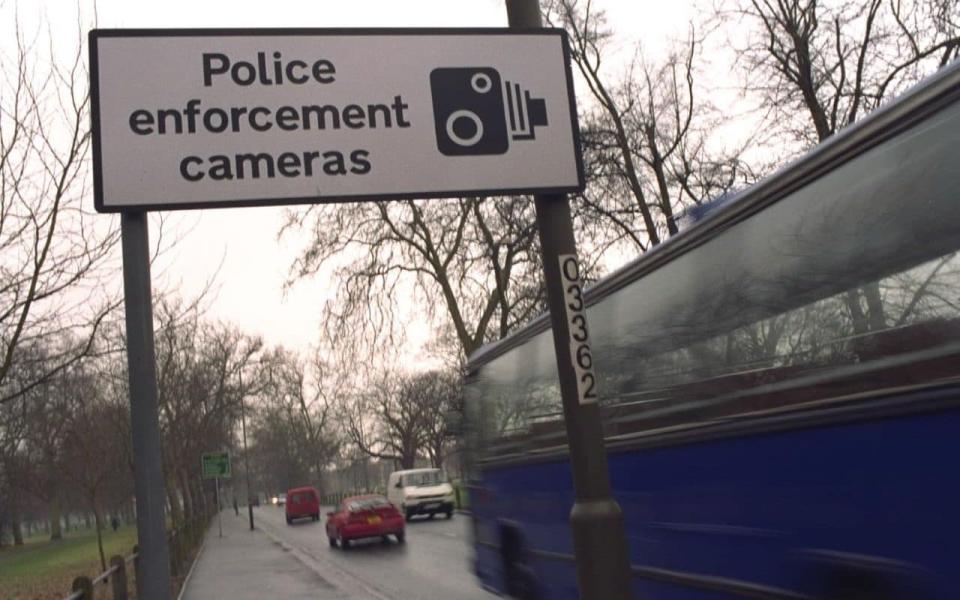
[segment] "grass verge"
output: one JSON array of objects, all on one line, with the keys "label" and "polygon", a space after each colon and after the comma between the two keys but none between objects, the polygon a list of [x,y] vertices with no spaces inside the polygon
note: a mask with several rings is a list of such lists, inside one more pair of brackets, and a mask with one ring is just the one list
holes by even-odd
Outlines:
[{"label": "grass verge", "polygon": [[[0,596],[14,600],[36,600],[61,599],[70,593],[70,587],[74,578],[80,575],[86,575],[92,578],[101,572],[96,534],[93,530],[70,533],[58,542],[33,540],[21,547],[5,547],[0,550]],[[109,530],[103,532],[104,553],[108,561],[110,556],[117,554],[128,556],[137,541],[137,531],[134,525],[120,527],[116,532]]]}]

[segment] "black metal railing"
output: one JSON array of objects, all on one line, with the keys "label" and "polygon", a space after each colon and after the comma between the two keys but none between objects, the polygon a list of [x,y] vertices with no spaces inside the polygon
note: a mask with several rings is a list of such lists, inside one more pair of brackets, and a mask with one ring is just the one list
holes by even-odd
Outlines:
[{"label": "black metal railing", "polygon": [[[94,600],[96,591],[106,588],[112,600],[128,600],[135,584],[139,563],[139,547],[135,545],[131,554],[125,557],[118,555],[110,557],[110,567],[95,577],[79,576],[74,579],[71,587],[72,593],[63,600]],[[199,546],[207,530],[211,516],[207,515],[186,521],[169,530],[167,538],[170,561],[171,576],[178,587],[189,568],[195,551]],[[129,577],[128,564],[133,564],[133,582]]]},{"label": "black metal railing", "polygon": [[115,555],[110,558],[110,567],[104,572],[92,579],[86,576],[79,576],[74,579],[72,585],[72,593],[64,600],[93,600],[98,585],[109,585],[112,593],[112,600],[127,600],[129,596],[129,589],[127,565],[133,562],[135,571],[139,555],[138,549],[135,545],[132,554],[126,557]]}]

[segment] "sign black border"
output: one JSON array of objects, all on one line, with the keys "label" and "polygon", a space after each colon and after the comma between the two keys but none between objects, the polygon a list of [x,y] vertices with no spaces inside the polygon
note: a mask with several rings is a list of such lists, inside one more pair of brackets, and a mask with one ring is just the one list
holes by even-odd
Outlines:
[{"label": "sign black border", "polygon": [[[585,188],[585,178],[571,65],[571,56],[568,37],[564,29],[554,28],[281,28],[198,28],[172,29],[93,29],[88,33],[89,46],[92,152],[95,210],[101,213],[111,213],[268,206],[443,198],[468,196],[546,194],[579,193]],[[100,124],[98,44],[99,38],[161,37],[309,36],[335,36],[410,35],[414,36],[483,35],[497,35],[518,36],[537,35],[560,36],[566,77],[578,184],[571,187],[541,188],[487,188],[476,190],[449,190],[437,192],[323,197],[319,196],[232,200],[214,200],[194,202],[104,206],[103,200]]]}]

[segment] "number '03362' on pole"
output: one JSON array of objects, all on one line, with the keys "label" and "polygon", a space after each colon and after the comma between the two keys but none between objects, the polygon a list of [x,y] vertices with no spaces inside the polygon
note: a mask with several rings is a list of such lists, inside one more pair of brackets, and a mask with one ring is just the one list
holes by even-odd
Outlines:
[{"label": "number '03362' on pole", "polygon": [[559,255],[560,270],[564,294],[564,307],[567,325],[569,329],[569,339],[571,358],[576,373],[579,404],[597,402],[596,379],[593,370],[593,359],[590,347],[590,340],[586,320],[584,299],[578,260],[574,254]]}]

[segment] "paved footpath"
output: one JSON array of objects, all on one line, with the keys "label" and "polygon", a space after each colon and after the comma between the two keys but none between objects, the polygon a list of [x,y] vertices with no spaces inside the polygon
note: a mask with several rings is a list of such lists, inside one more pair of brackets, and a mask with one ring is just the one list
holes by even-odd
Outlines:
[{"label": "paved footpath", "polygon": [[222,512],[223,534],[220,538],[217,518],[213,520],[200,555],[194,566],[181,596],[185,600],[242,599],[259,599],[273,597],[288,599],[339,600],[358,598],[354,590],[344,589],[329,579],[307,559],[297,555],[296,551],[273,539],[260,529],[250,530],[246,511],[241,511],[239,518],[231,509]]}]

